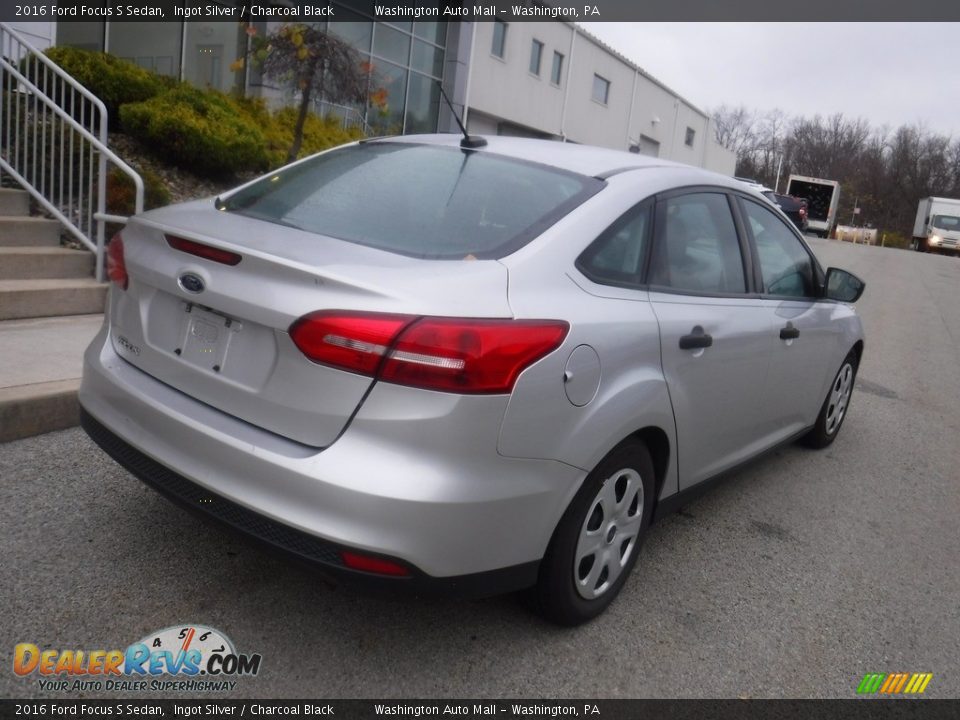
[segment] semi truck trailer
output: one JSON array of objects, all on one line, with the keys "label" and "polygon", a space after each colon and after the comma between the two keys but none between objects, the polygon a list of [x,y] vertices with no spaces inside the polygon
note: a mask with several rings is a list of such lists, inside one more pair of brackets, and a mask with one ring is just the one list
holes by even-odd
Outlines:
[{"label": "semi truck trailer", "polygon": [[840,184],[836,181],[798,175],[789,175],[786,194],[807,200],[807,211],[808,231],[823,237],[829,236],[836,222],[837,209],[840,193]]}]

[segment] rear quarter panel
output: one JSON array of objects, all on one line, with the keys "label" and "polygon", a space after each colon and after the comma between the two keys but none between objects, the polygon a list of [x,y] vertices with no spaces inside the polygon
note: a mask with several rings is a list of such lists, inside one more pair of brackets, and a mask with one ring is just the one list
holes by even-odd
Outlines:
[{"label": "rear quarter panel", "polygon": [[[674,418],[661,366],[658,324],[645,291],[601,285],[590,281],[575,268],[576,257],[604,230],[630,208],[656,192],[684,180],[685,170],[660,168],[654,173],[644,169],[609,178],[608,187],[528,246],[502,261],[510,271],[509,301],[517,318],[563,319],[570,323],[570,333],[559,349],[526,370],[518,380],[501,424],[498,451],[505,456],[553,459],[590,471],[617,444],[638,430],[653,426],[665,432],[671,449],[660,497],[678,492]],[[564,371],[572,351],[583,344],[595,348],[600,360],[600,381],[594,398],[581,408],[569,401],[564,388]],[[697,176],[688,184],[703,183],[703,177]]]}]

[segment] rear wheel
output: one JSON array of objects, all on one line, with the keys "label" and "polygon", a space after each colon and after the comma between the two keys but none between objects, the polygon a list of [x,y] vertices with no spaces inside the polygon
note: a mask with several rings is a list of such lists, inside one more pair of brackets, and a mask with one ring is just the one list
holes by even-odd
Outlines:
[{"label": "rear wheel", "polygon": [[858,365],[857,355],[852,351],[845,359],[835,377],[829,389],[814,427],[803,439],[804,443],[813,448],[823,448],[831,444],[835,439],[846,416],[851,399]]},{"label": "rear wheel", "polygon": [[653,463],[645,445],[638,440],[630,439],[620,444],[605,457],[589,475],[559,522],[541,566],[536,592],[537,602],[542,615],[561,625],[575,625],[588,621],[605,610],[618,594],[635,564],[642,540],[651,520],[655,488]]}]

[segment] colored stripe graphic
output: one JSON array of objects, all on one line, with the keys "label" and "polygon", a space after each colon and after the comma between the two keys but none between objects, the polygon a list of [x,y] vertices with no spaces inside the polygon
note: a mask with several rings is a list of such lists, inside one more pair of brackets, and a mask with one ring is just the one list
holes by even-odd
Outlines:
[{"label": "colored stripe graphic", "polygon": [[859,694],[872,694],[876,693],[887,694],[922,694],[933,677],[933,673],[866,673],[855,691]]},{"label": "colored stripe graphic", "polygon": [[877,692],[882,681],[885,677],[885,674],[868,673],[864,677],[857,689],[857,694],[871,694]]}]

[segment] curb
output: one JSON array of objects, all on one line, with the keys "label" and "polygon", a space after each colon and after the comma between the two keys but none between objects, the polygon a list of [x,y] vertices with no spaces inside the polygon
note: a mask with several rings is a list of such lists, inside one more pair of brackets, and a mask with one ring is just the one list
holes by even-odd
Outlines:
[{"label": "curb", "polygon": [[0,389],[0,442],[6,442],[79,425],[79,406],[77,396],[81,379],[70,379],[10,387]]}]

